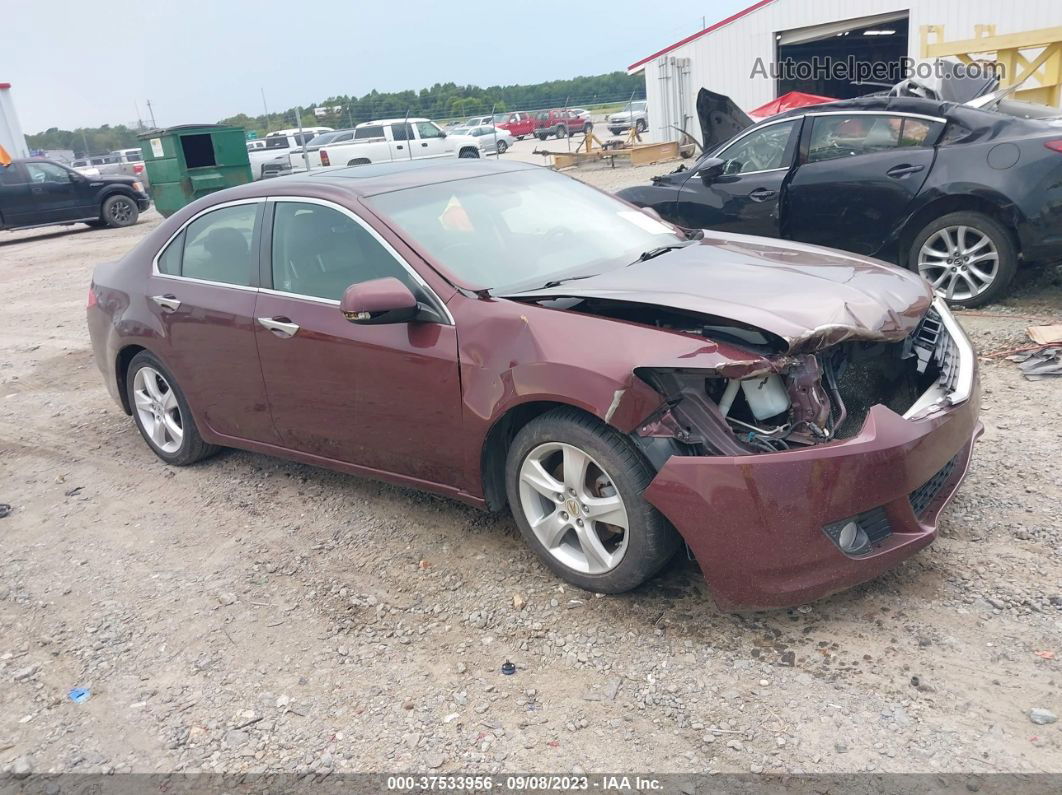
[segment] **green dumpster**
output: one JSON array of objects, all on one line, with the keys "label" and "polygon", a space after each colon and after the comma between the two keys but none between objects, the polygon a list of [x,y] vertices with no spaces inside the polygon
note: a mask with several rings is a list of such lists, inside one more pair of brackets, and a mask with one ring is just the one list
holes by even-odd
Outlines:
[{"label": "green dumpster", "polygon": [[139,135],[150,185],[150,190],[156,209],[164,216],[168,216],[198,198],[212,192],[252,181],[252,173],[250,169],[243,128],[217,125],[183,125],[165,129],[155,130]]}]

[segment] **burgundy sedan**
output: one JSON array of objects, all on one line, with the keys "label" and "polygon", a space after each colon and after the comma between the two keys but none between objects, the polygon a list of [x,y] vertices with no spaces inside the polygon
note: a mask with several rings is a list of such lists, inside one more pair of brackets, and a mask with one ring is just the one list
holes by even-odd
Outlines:
[{"label": "burgundy sedan", "polygon": [[509,506],[526,541],[559,577],[588,590],[613,593],[634,588],[658,572],[685,542],[724,608],[772,607],[804,602],[872,578],[933,541],[939,513],[960,485],[979,431],[976,363],[971,345],[949,311],[920,277],[875,260],[803,244],[708,231],[698,239],[576,180],[534,166],[488,161],[417,161],[325,171],[260,182],[211,194],[170,217],[120,262],[97,266],[88,298],[88,326],[104,382],[156,455],[172,465],[189,465],[224,447],[237,447],[427,490],[495,511]]}]

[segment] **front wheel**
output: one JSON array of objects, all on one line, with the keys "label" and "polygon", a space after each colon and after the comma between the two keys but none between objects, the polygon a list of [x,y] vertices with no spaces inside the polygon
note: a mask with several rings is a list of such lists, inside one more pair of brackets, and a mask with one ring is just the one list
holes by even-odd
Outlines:
[{"label": "front wheel", "polygon": [[635,124],[636,129],[639,134],[645,132],[647,128],[646,121],[642,119],[638,119]]},{"label": "front wheel", "polygon": [[930,283],[934,290],[950,304],[972,308],[993,301],[1005,291],[1017,270],[1017,250],[1011,237],[1005,228],[992,218],[981,213],[964,211],[947,214],[927,224],[914,239],[908,255],[908,267],[917,272]]},{"label": "front wheel", "polygon": [[555,130],[555,134],[558,139],[563,139],[567,137],[568,133],[567,128],[562,125],[558,125]]},{"label": "front wheel", "polygon": [[497,150],[498,154],[504,154],[508,148],[508,144],[504,140],[500,140],[497,144]]},{"label": "front wheel", "polygon": [[459,154],[459,158],[465,158],[476,159],[480,157],[478,149],[467,148],[461,150]]},{"label": "front wheel", "polygon": [[139,212],[136,202],[128,196],[120,195],[113,195],[105,200],[101,208],[101,221],[108,226],[115,228],[127,227],[137,223]]},{"label": "front wheel", "polygon": [[131,361],[126,377],[127,399],[137,426],[148,445],[156,455],[168,464],[182,466],[190,464],[214,454],[219,448],[203,441],[198,431],[187,402],[176,381],[156,357],[146,351],[141,351]]},{"label": "front wheel", "polygon": [[666,519],[641,496],[654,475],[650,467],[628,439],[592,417],[571,409],[557,409],[538,417],[519,431],[511,444],[506,467],[507,493],[513,516],[525,540],[552,571],[566,581],[586,590],[604,593],[618,593],[633,589],[655,575],[679,549],[680,538]]}]

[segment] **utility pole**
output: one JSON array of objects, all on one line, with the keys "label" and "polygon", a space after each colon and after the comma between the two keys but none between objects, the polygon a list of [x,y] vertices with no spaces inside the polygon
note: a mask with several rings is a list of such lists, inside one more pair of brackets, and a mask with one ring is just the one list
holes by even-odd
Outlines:
[{"label": "utility pole", "polygon": [[150,98],[146,102],[149,111],[149,115],[151,119],[153,129],[157,129],[158,127],[157,123],[154,116],[153,107]]},{"label": "utility pole", "polygon": [[138,131],[143,131],[144,125],[142,117],[139,108],[138,104],[134,99],[134,107],[135,107],[138,126]]},{"label": "utility pole", "polygon": [[299,140],[305,167],[308,173],[312,171],[309,162],[308,154],[306,150],[306,143],[305,136],[303,132],[303,127],[301,119],[301,107],[296,107],[295,110],[299,133]]},{"label": "utility pole", "polygon": [[269,114],[268,107],[266,101],[266,97],[264,91],[264,87],[260,88],[263,105],[264,112],[267,122],[268,126],[268,118]]}]

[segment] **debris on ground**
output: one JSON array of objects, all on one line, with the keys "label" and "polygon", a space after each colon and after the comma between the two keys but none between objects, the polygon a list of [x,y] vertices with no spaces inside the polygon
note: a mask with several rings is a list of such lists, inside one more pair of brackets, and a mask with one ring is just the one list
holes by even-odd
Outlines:
[{"label": "debris on ground", "polygon": [[69,691],[68,696],[71,701],[78,704],[86,702],[91,696],[91,691],[87,688],[82,688],[74,688]]},{"label": "debris on ground", "polygon": [[1062,347],[1050,347],[1029,351],[1025,351],[1005,357],[1010,361],[1016,362],[1027,380],[1038,381],[1050,376],[1062,376]]},{"label": "debris on ground", "polygon": [[1029,720],[1033,723],[1039,725],[1046,725],[1055,723],[1057,720],[1057,716],[1049,710],[1041,708],[1033,708],[1028,712]]}]

